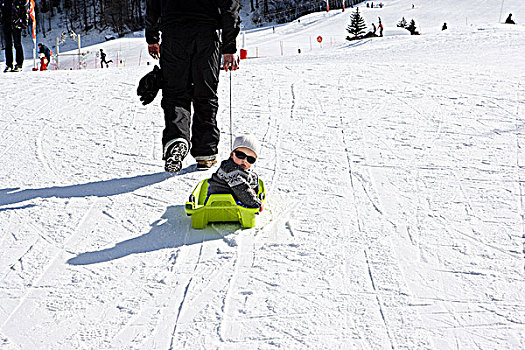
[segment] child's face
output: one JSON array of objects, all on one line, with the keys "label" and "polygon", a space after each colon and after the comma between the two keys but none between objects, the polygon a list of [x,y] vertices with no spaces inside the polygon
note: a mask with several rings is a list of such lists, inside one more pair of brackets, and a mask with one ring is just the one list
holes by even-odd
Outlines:
[{"label": "child's face", "polygon": [[[251,149],[243,147],[240,147],[231,152],[231,157],[235,163],[236,164],[240,166],[244,169],[248,169],[253,165],[249,162],[247,156],[248,157],[252,157],[256,159],[257,157],[256,155]],[[236,154],[235,155],[236,151],[238,152],[242,152],[246,157],[241,154],[238,154],[245,159],[242,159],[238,158]]]}]

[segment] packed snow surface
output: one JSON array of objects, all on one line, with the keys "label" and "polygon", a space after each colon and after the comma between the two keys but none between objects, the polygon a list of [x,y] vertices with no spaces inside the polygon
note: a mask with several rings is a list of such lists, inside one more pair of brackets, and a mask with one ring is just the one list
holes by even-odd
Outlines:
[{"label": "packed snow surface", "polygon": [[[193,230],[184,211],[185,202],[197,182],[215,171],[197,172],[190,156],[179,175],[163,172],[161,137],[164,121],[159,97],[149,106],[142,106],[135,93],[138,81],[148,70],[144,38],[117,40],[87,49],[120,50],[128,59],[117,68],[31,72],[29,60],[25,72],[1,74],[0,119],[0,349],[518,349],[525,348],[524,220],[525,212],[525,27],[499,24],[499,13],[513,12],[515,20],[525,22],[525,5],[518,1],[478,1],[478,6],[452,1],[428,1],[385,1],[384,9],[361,9],[369,25],[379,13],[388,29],[404,16],[422,25],[422,36],[391,36],[358,42],[343,42],[350,10],[308,15],[300,22],[246,32],[246,49],[261,51],[260,58],[244,60],[238,72],[221,73],[219,123],[221,131],[220,159],[229,157],[231,107],[234,135],[252,132],[263,145],[254,169],[266,183],[268,199],[255,228],[243,230],[236,224],[213,224],[202,230]],[[320,35],[334,38],[331,45],[304,48],[301,54],[280,52],[280,42],[306,42]],[[438,29],[445,20],[450,29],[444,33]]]}]

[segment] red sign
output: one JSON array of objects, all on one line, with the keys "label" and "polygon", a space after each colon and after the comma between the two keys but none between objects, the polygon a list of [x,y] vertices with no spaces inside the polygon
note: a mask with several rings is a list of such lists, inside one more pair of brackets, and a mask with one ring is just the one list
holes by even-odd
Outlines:
[{"label": "red sign", "polygon": [[319,37],[318,35],[317,40],[320,44],[321,43],[323,39],[320,35]]}]

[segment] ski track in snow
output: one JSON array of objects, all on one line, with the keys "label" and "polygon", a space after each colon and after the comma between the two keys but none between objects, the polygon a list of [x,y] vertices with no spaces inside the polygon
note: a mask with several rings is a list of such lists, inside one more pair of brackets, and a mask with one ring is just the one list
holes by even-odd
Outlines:
[{"label": "ski track in snow", "polygon": [[[262,150],[255,167],[267,187],[267,201],[254,229],[242,230],[237,224],[213,224],[203,230],[192,230],[182,207],[196,183],[214,171],[196,172],[189,156],[180,174],[164,174],[160,144],[163,122],[160,100],[142,107],[135,94],[137,81],[150,67],[76,71],[32,72],[1,76],[7,94],[0,105],[0,155],[4,161],[0,192],[0,349],[65,349],[448,349],[520,349],[525,347],[525,212],[523,200],[524,164],[524,66],[514,53],[525,45],[522,29],[471,26],[453,33],[433,33],[416,37],[381,37],[353,47],[340,47],[301,55],[244,60],[239,71],[232,73],[234,135],[251,131],[261,140]],[[254,32],[262,51],[282,38],[285,44],[333,22],[340,26],[344,17],[318,15],[321,20],[277,27],[277,35]],[[221,73],[218,122],[221,131],[220,158],[229,154],[229,75]],[[404,6],[398,0],[383,8]],[[53,86],[60,86],[60,93],[50,94]]]}]

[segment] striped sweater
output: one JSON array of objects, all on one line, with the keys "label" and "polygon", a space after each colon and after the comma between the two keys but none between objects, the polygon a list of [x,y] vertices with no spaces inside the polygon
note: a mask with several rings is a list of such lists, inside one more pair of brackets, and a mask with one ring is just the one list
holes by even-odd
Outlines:
[{"label": "striped sweater", "polygon": [[258,178],[257,174],[250,170],[245,170],[234,162],[232,158],[228,159],[223,161],[222,162],[218,170],[214,173],[209,181],[208,195],[213,194],[232,194],[235,200],[245,207],[252,208],[260,208],[263,202],[257,197],[258,187]]}]

